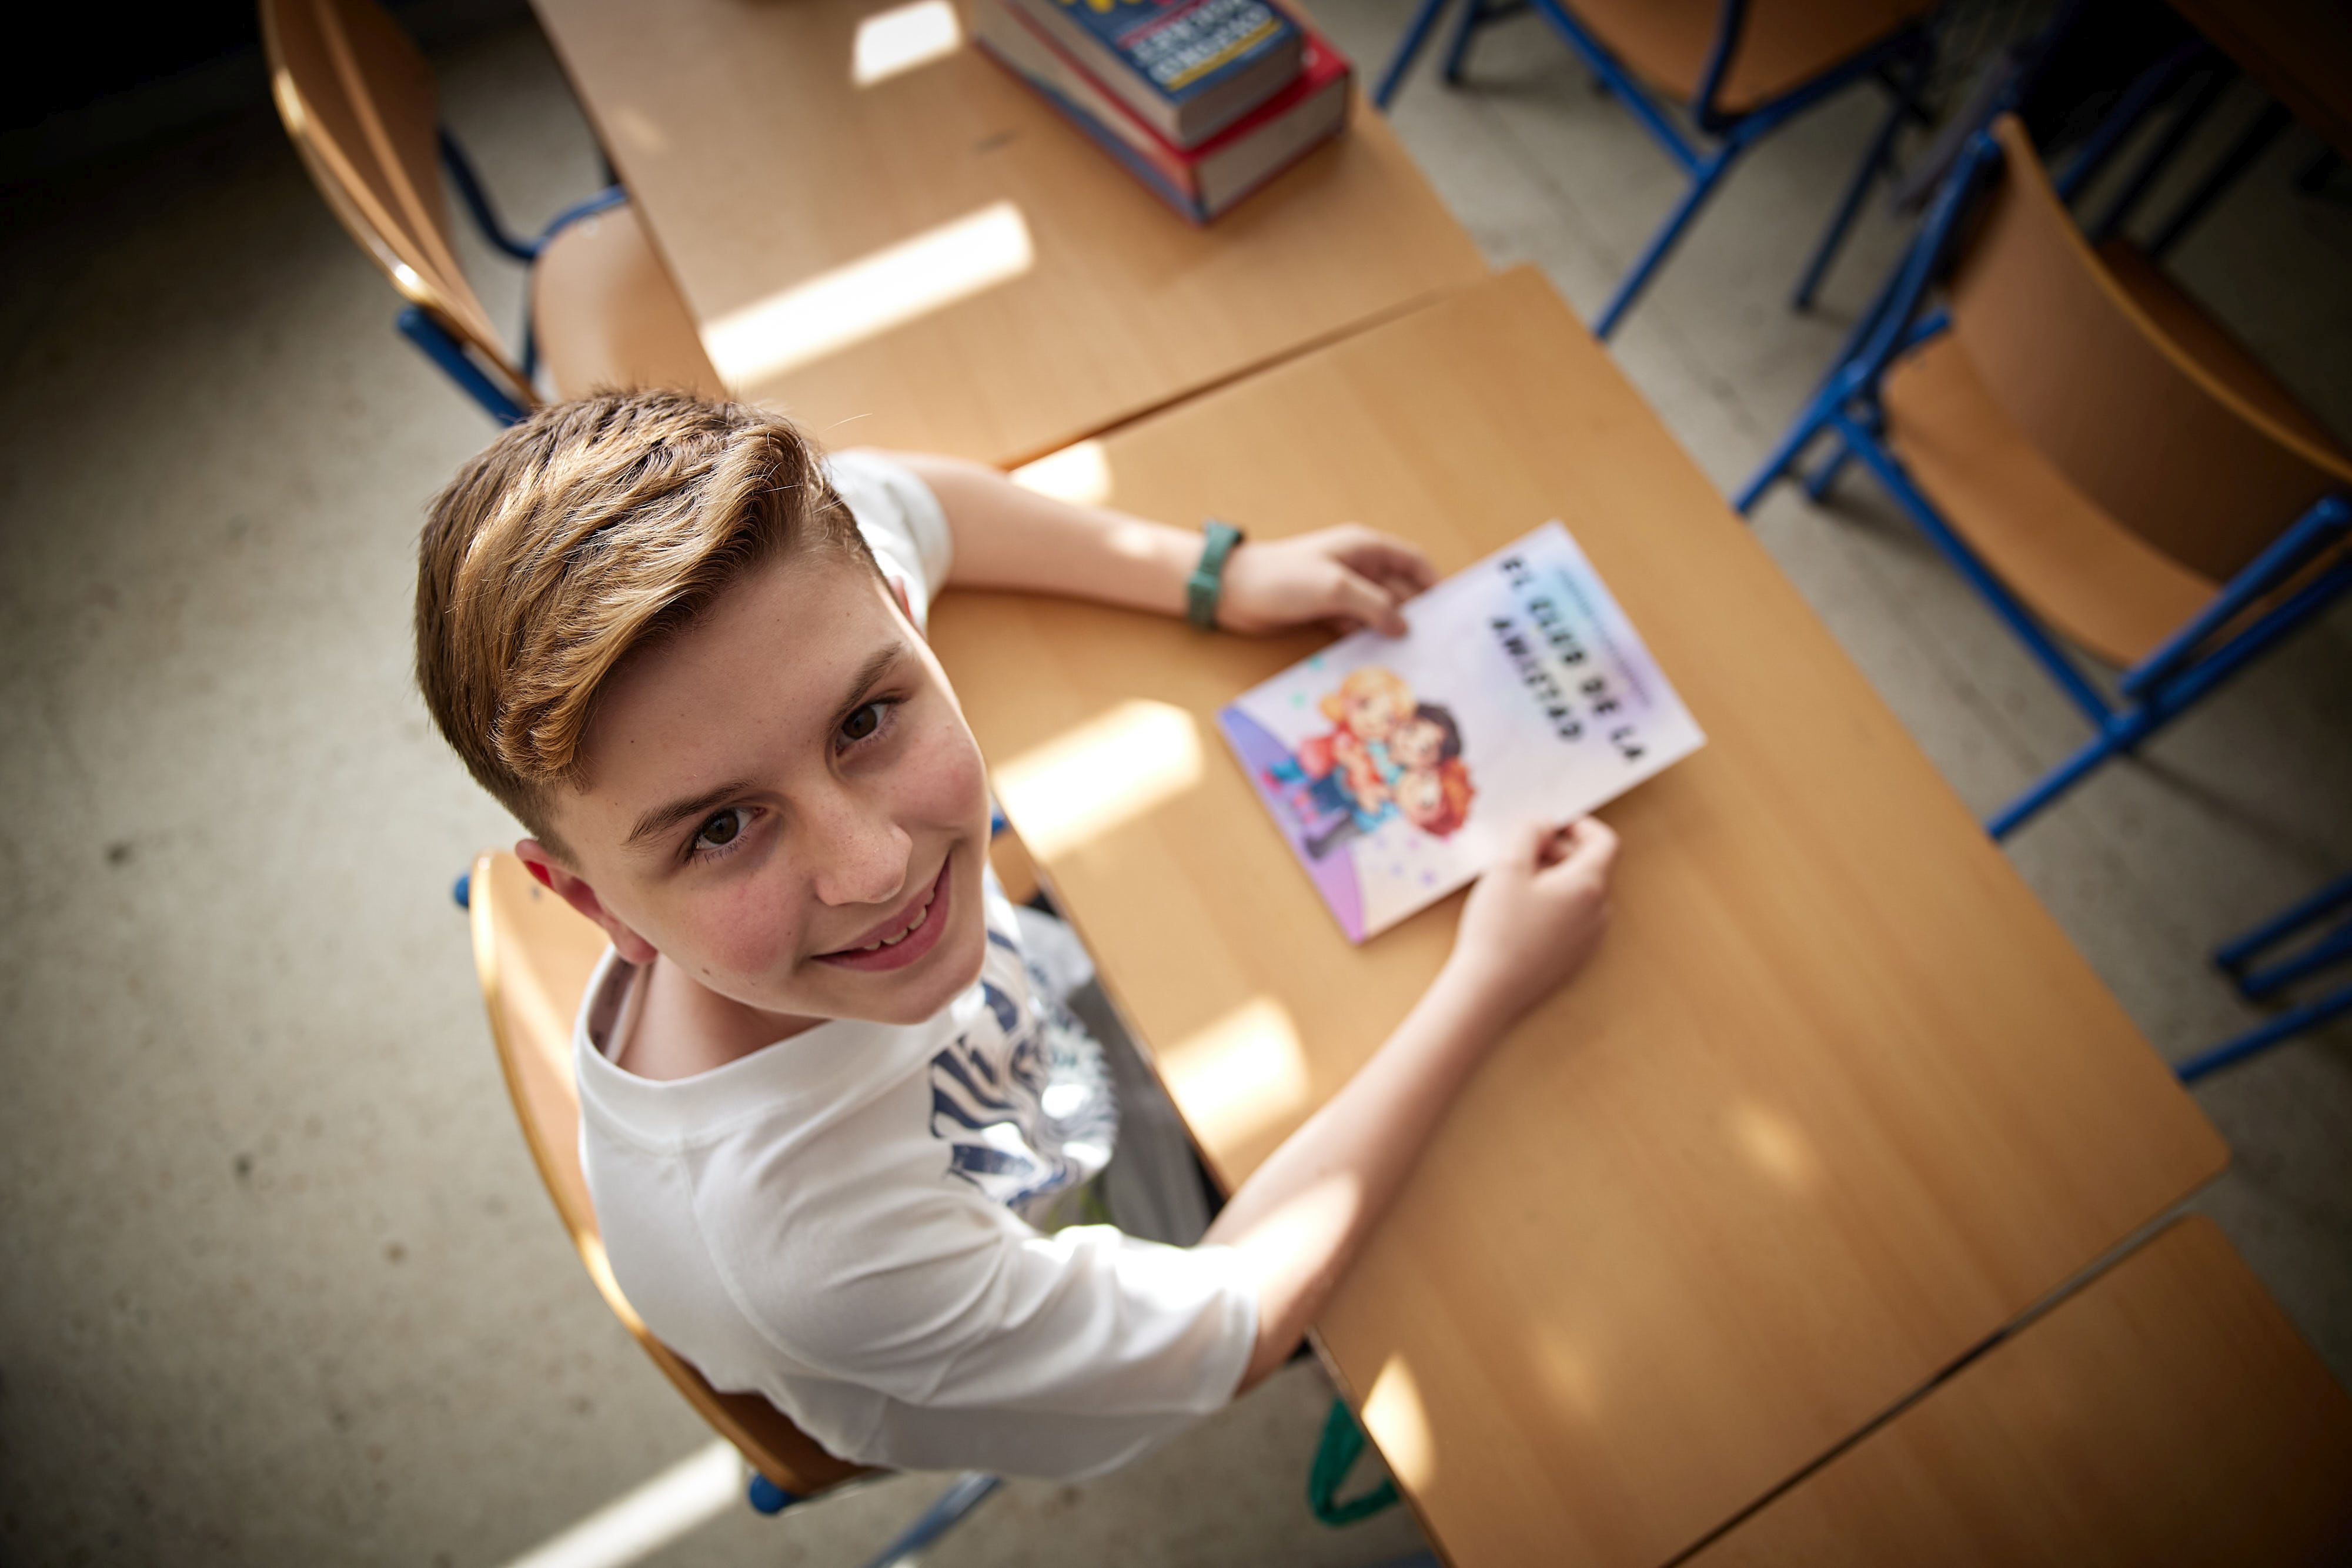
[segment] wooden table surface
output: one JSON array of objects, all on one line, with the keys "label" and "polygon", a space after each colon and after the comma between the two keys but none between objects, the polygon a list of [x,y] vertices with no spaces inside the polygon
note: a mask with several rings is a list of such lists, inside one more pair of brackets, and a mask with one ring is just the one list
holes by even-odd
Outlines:
[{"label": "wooden table surface", "polygon": [[2209,1218],[2180,1219],[1692,1558],[1691,1568],[1967,1568],[1995,1563],[2010,1568],[2302,1568],[2352,1559],[2352,1402]]},{"label": "wooden table surface", "polygon": [[1050,450],[1485,275],[1483,261],[1378,115],[1360,105],[1346,134],[1204,229],[1185,224],[1075,129],[967,44],[861,87],[854,79],[865,23],[869,72],[896,54],[958,35],[946,0],[535,0],[547,31],[730,389],[795,416],[827,444],[889,444],[1010,464]]},{"label": "wooden table surface", "polygon": [[[2222,1168],[2223,1145],[2089,967],[1702,474],[1540,277],[1522,268],[1053,459],[1058,478],[1140,513],[1188,523],[1215,514],[1270,535],[1354,517],[1416,538],[1450,571],[1556,516],[1581,542],[1709,736],[1707,747],[1604,811],[1625,842],[1612,932],[1595,965],[1523,1026],[1486,1065],[1318,1327],[1325,1350],[1426,1524],[1455,1564],[1658,1564],[1695,1543],[1895,1405]],[[1316,648],[1316,635],[1247,641],[1102,608],[1026,597],[950,592],[932,627],[1005,804],[1223,1183],[1234,1184],[1365,1059],[1436,971],[1451,940],[1458,898],[1351,948],[1299,871],[1213,726],[1220,704]]]}]

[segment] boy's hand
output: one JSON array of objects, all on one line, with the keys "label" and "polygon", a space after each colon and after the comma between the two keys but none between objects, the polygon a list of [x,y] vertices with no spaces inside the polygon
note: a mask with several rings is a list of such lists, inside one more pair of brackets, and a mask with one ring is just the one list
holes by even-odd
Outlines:
[{"label": "boy's hand", "polygon": [[1609,917],[1608,894],[1619,841],[1612,829],[1588,816],[1563,827],[1541,825],[1531,828],[1480,877],[1465,903],[1443,981],[1462,988],[1464,1002],[1492,1019],[1498,1035],[1572,976],[1596,949]]},{"label": "boy's hand", "polygon": [[1336,621],[1349,630],[1368,625],[1391,636],[1407,631],[1398,606],[1439,580],[1435,570],[1416,547],[1352,522],[1284,538],[1243,544],[1227,559],[1217,613],[1219,626],[1237,632],[1260,633],[1319,621]]}]

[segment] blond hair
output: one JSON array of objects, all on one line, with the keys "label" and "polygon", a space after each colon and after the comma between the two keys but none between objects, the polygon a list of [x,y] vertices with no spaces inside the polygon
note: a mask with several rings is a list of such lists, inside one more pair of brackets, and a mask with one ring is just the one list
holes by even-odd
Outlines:
[{"label": "blond hair", "polygon": [[701,402],[678,392],[608,393],[542,408],[508,430],[464,467],[436,499],[420,540],[415,619],[416,675],[434,720],[478,781],[557,852],[547,810],[552,785],[579,782],[582,743],[604,684],[630,653],[692,622],[733,581],[788,550],[819,547],[875,566],[853,519],[826,478],[817,450],[784,418],[740,403]]},{"label": "blond hair", "polygon": [[1344,724],[1348,718],[1349,704],[1386,692],[1399,709],[1410,712],[1415,701],[1409,685],[1392,671],[1381,666],[1361,666],[1350,673],[1318,703],[1320,711],[1335,723]]}]

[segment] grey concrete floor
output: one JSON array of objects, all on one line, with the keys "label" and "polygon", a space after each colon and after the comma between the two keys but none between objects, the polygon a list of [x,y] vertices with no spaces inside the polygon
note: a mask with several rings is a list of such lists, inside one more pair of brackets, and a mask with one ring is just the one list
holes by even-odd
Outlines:
[{"label": "grey concrete floor", "polygon": [[[19,1563],[499,1563],[698,1448],[707,1435],[603,1311],[551,1219],[488,1053],[450,880],[476,850],[512,834],[430,733],[406,670],[412,538],[426,497],[488,427],[391,329],[392,295],[329,217],[265,110],[10,193],[0,243],[0,1557]],[[2015,839],[2013,859],[2162,1052],[2183,1057],[2252,1019],[2201,962],[2212,944],[2352,863],[2352,616],[2340,612]],[[1617,340],[1618,357],[1708,473],[1730,486],[1780,431],[1901,239],[1897,224],[1874,209],[1812,318],[1781,302],[1873,113],[1860,99],[1832,104],[1766,145],[1731,181]],[[1759,534],[1971,808],[1990,810],[2081,738],[2072,711],[1861,477],[1817,508],[1784,489],[1759,512]],[[1510,23],[1483,43],[1467,92],[1415,81],[1394,117],[1408,144],[1493,260],[1538,262],[1580,309],[1593,310],[1675,193],[1665,159],[1536,29]],[[1417,1543],[1401,1514],[1334,1533],[1308,1520],[1299,1491],[1328,1388],[1301,1367],[1132,1470],[1084,1487],[1016,1485],[928,1560],[936,1563],[1377,1563]],[[2340,1376],[2352,1376],[2352,1030],[2292,1044],[2198,1091],[2238,1158],[2199,1206],[2215,1214]],[[2341,432],[2352,429],[2352,204],[2290,192],[2296,131],[2177,255],[2177,271]],[[597,182],[593,149],[543,43],[526,24],[442,51],[446,107],[518,222],[539,221]],[[901,1477],[766,1521],[732,1510],[655,1563],[854,1563],[920,1505],[938,1480]],[[1330,29],[1369,68],[1401,25],[1404,0],[1327,0]],[[472,256],[500,319],[518,307],[512,274]]]}]

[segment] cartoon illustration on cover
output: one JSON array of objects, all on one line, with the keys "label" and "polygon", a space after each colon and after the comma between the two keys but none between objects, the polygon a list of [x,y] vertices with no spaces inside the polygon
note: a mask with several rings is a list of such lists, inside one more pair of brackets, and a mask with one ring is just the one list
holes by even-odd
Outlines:
[{"label": "cartoon illustration on cover", "polygon": [[1265,776],[1292,812],[1311,859],[1321,859],[1348,839],[1370,833],[1391,817],[1402,817],[1422,831],[1443,839],[1465,823],[1474,792],[1462,758],[1459,727],[1448,708],[1415,701],[1409,685],[1389,668],[1369,666],[1349,674],[1318,706],[1335,727],[1268,766]]},{"label": "cartoon illustration on cover", "polygon": [[1410,634],[1399,640],[1360,632],[1247,693],[1219,713],[1220,727],[1287,843],[1350,939],[1360,941],[1469,882],[1525,823],[1587,811],[1697,748],[1705,738],[1567,531],[1554,521],[1406,605]]}]

